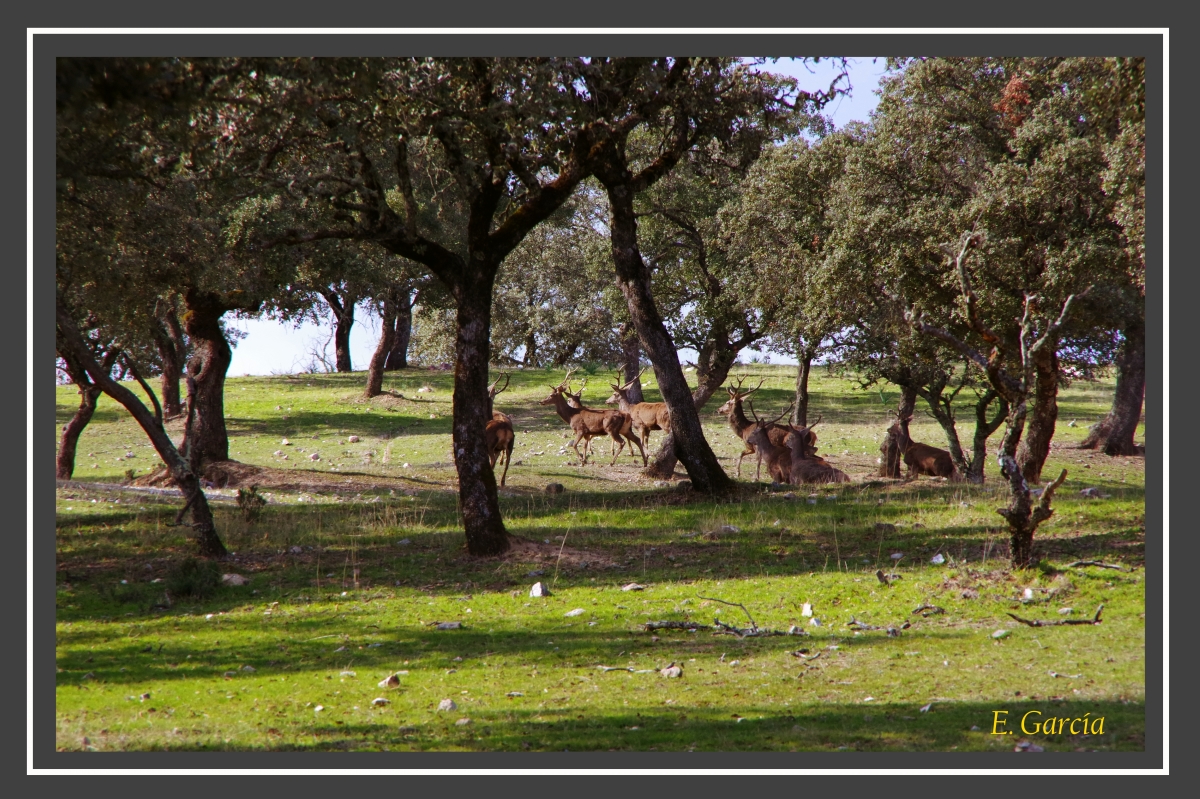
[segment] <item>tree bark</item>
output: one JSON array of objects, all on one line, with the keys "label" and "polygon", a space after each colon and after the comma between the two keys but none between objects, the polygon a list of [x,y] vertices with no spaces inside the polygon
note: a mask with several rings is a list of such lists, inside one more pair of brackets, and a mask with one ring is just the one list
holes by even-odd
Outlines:
[{"label": "tree bark", "polygon": [[[700,355],[697,369],[698,385],[691,395],[694,406],[698,413],[727,379],[737,353],[732,347],[706,349]],[[646,470],[647,476],[668,480],[674,473],[675,467],[679,460],[675,450],[673,433],[669,432]]]},{"label": "tree bark", "polygon": [[1059,372],[1057,355],[1052,346],[1033,356],[1034,376],[1033,404],[1024,437],[1017,451],[1017,460],[1027,483],[1034,484],[1040,482],[1042,469],[1049,453],[1057,417],[1057,396]]},{"label": "tree bark", "polygon": [[162,366],[161,373],[161,391],[164,416],[169,419],[180,416],[183,412],[180,388],[180,382],[186,358],[186,340],[174,307],[165,308],[158,318],[162,326],[155,326],[154,337]]},{"label": "tree bark", "polygon": [[384,366],[385,371],[397,371],[408,367],[407,354],[411,342],[412,326],[412,313],[414,302],[414,294],[406,288],[397,293],[395,329],[392,346]]},{"label": "tree bark", "polygon": [[201,555],[205,557],[223,557],[228,553],[216,531],[211,511],[196,474],[176,449],[163,427],[133,393],[118,383],[91,357],[76,327],[60,304],[56,308],[58,334],[63,345],[84,368],[94,384],[124,407],[144,430],[184,496],[186,503],[185,508],[191,512],[193,536]]},{"label": "tree bark", "polygon": [[725,493],[733,490],[735,485],[722,468],[704,436],[698,412],[680,365],[676,348],[665,328],[651,292],[651,275],[642,258],[637,240],[637,226],[633,206],[633,193],[628,185],[628,170],[620,169],[626,179],[616,183],[613,172],[601,177],[608,194],[611,210],[610,233],[618,285],[626,300],[630,315],[644,350],[652,361],[660,391],[670,412],[672,445],[676,455],[683,463],[695,490],[706,493]]},{"label": "tree bark", "polygon": [[791,424],[799,426],[806,426],[807,422],[809,399],[808,385],[811,369],[811,364],[815,354],[812,350],[803,347],[799,352],[797,376],[795,394],[795,404],[791,418]]},{"label": "tree bark", "polygon": [[1134,435],[1142,413],[1145,388],[1145,334],[1144,321],[1140,320],[1122,332],[1125,337],[1117,356],[1117,381],[1111,410],[1100,422],[1092,426],[1087,437],[1079,447],[1083,449],[1099,449],[1110,456],[1139,454],[1140,450],[1134,442]]},{"label": "tree bark", "polygon": [[326,288],[321,292],[333,312],[334,318],[334,337],[336,370],[340,373],[348,373],[352,371],[352,364],[350,352],[350,336],[354,321],[355,306],[359,298],[354,291],[346,291],[344,296],[340,296],[333,288]]},{"label": "tree bark", "polygon": [[492,417],[488,413],[488,366],[490,358],[490,319],[493,284],[498,265],[482,263],[476,266],[457,289],[456,346],[455,383],[453,397],[453,442],[455,462],[459,480],[459,508],[462,513],[468,551],[475,556],[497,555],[507,551],[510,545],[499,507],[496,480],[491,467],[485,439],[485,427]]},{"label": "tree bark", "polygon": [[[102,390],[89,379],[85,367],[68,348],[63,347],[59,354],[66,363],[68,374],[80,392],[80,405],[76,412],[63,428],[59,450],[56,459],[56,479],[69,479],[73,476],[78,440],[94,414]],[[111,370],[115,352],[108,352],[102,367]]]},{"label": "tree bark", "polygon": [[223,413],[223,388],[232,353],[220,325],[221,316],[229,309],[217,295],[189,288],[185,296],[187,310],[184,317],[184,328],[192,344],[193,354],[187,365],[188,374],[196,381],[196,391],[193,400],[196,419],[186,445],[189,452],[201,464],[229,460],[228,436]]},{"label": "tree bark", "polygon": [[385,366],[394,345],[397,310],[397,293],[393,290],[389,290],[385,296],[381,316],[381,337],[371,359],[368,370],[364,397],[368,399],[382,394],[383,381]]},{"label": "tree bark", "polygon": [[635,404],[645,401],[639,374],[642,352],[636,329],[630,323],[622,323],[619,330],[620,341],[624,360],[624,374],[622,378],[623,382],[629,384],[629,398],[631,403]]},{"label": "tree bark", "polygon": [[1014,459],[1006,455],[1001,455],[1002,469],[1010,483],[1011,501],[1008,508],[1000,508],[997,512],[1005,518],[1010,528],[1011,552],[1011,563],[1013,568],[1026,568],[1034,564],[1033,541],[1036,530],[1041,523],[1052,516],[1051,501],[1056,490],[1065,481],[1067,470],[1062,470],[1059,476],[1043,490],[1038,505],[1034,508],[1028,485],[1021,473],[1021,469]]},{"label": "tree bark", "polygon": [[[883,477],[898,478],[902,477],[902,458],[903,454],[895,437],[889,434],[885,438],[880,447],[881,454],[879,476]],[[915,411],[916,402],[918,394],[915,388],[908,386],[900,386],[901,390],[900,402],[897,409],[897,419],[905,419],[911,417]]]},{"label": "tree bark", "polygon": [[[973,438],[972,457],[969,470],[965,475],[967,481],[973,483],[983,483],[985,479],[985,470],[987,451],[987,440],[1003,424],[1008,412],[1008,402],[993,389],[989,389],[979,399],[975,406],[976,424]],[[987,417],[987,409],[994,400],[999,400],[997,411],[990,422]]]}]

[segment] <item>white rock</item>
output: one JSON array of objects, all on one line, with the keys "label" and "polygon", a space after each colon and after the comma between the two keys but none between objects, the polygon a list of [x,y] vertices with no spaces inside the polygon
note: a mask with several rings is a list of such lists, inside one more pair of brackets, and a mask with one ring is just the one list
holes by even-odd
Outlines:
[{"label": "white rock", "polygon": [[994,639],[1002,639],[1007,637],[1011,635],[1011,631],[1004,629],[999,629],[992,633],[991,636]]},{"label": "white rock", "polygon": [[400,680],[397,674],[393,673],[378,683],[377,686],[383,688],[394,688],[400,686]]},{"label": "white rock", "polygon": [[251,581],[243,575],[235,574],[222,574],[222,583],[227,585],[236,586],[242,586],[247,584]]},{"label": "white rock", "polygon": [[529,594],[530,597],[547,597],[552,595],[547,585],[543,582],[536,582],[531,588]]},{"label": "white rock", "polygon": [[382,697],[378,697],[372,700],[372,706],[377,707],[384,706],[390,704],[390,700]]},{"label": "white rock", "polygon": [[281,445],[286,446],[290,446],[291,442],[286,438],[281,439]]},{"label": "white rock", "polygon": [[644,590],[644,586],[636,583],[630,583],[622,586],[621,590],[626,592],[633,591],[640,591]]},{"label": "white rock", "polygon": [[563,614],[567,617],[576,617],[582,615],[585,611],[581,608],[577,608]]},{"label": "white rock", "polygon": [[813,615],[812,606],[810,603],[804,603],[801,610],[802,616],[806,617],[810,617]]},{"label": "white rock", "polygon": [[940,553],[933,555],[929,562],[936,565],[939,565],[945,562],[944,556]]},{"label": "white rock", "polygon": [[457,704],[451,699],[444,699],[439,702],[438,709],[440,711],[452,711],[457,709]]},{"label": "white rock", "polygon": [[349,443],[356,443],[360,440],[358,436],[356,435],[350,435],[348,438]]}]

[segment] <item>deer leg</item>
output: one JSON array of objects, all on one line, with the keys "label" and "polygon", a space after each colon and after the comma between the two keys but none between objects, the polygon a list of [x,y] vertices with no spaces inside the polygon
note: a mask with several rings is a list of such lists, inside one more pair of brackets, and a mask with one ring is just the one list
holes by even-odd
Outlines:
[{"label": "deer leg", "polygon": [[627,436],[631,443],[630,449],[631,457],[634,457],[636,463],[636,457],[633,452],[633,444],[636,444],[641,454],[643,461],[643,467],[648,466],[648,458],[642,445],[642,440],[634,433]]},{"label": "deer leg", "polygon": [[581,460],[581,465],[586,465],[586,453],[591,440],[589,439],[585,441],[585,453],[580,453],[578,446],[579,441],[585,437],[583,432],[580,432],[572,443],[572,446]]},{"label": "deer leg", "polygon": [[515,442],[511,442],[508,446],[505,452],[504,463],[504,467],[500,481],[500,487],[504,487],[506,478],[507,471],[511,458],[511,453]]}]

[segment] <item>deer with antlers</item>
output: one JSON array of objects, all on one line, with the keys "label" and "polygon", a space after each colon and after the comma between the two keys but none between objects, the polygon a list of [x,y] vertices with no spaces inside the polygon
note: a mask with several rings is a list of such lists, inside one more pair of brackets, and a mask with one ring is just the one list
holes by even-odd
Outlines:
[{"label": "deer with antlers", "polygon": [[[618,411],[601,410],[572,406],[565,395],[569,390],[570,370],[565,379],[557,386],[551,387],[551,395],[539,402],[540,405],[553,405],[560,418],[567,422],[576,434],[572,446],[581,459],[581,465],[586,465],[587,459],[590,449],[590,438],[607,434],[618,447],[610,465],[614,465],[620,452],[626,445],[620,434],[628,416]],[[581,454],[577,446],[580,440],[585,440],[585,451]]]},{"label": "deer with antlers", "polygon": [[790,481],[792,485],[832,483],[847,483],[851,481],[848,475],[830,464],[816,454],[816,434],[811,430],[821,421],[819,416],[817,421],[805,427],[789,426],[783,445],[790,450],[791,457],[790,468]]},{"label": "deer with antlers", "polygon": [[[632,418],[630,414],[619,411],[606,410],[607,413],[618,414],[623,418],[620,435],[629,442],[629,450],[631,457],[636,460],[637,455],[633,452],[636,445],[642,457],[644,468],[649,462],[641,440],[632,428]],[[582,399],[582,394],[586,387],[587,381],[585,377],[578,392],[572,393],[569,389],[563,392],[571,406],[578,409],[583,408]],[[585,444],[585,454],[590,450],[590,438]],[[619,456],[619,451],[614,446],[611,453]]]},{"label": "deer with antlers", "polygon": [[[504,457],[504,467],[499,486],[504,488],[507,471],[515,444],[515,434],[512,418],[506,414],[494,410],[494,399],[509,386],[509,375],[502,373],[488,389],[488,413],[492,418],[485,425],[485,442],[493,471],[499,458]],[[502,387],[498,386],[502,378],[506,381]]]},{"label": "deer with antlers", "polygon": [[772,429],[781,418],[791,411],[791,405],[774,420],[765,421],[758,417],[753,408],[753,402],[749,401],[749,405],[754,421],[749,423],[749,428],[742,438],[758,454],[759,470],[756,470],[756,482],[759,476],[762,460],[766,461],[769,473],[775,482],[783,484],[791,483],[791,458],[789,450],[785,446],[772,442],[770,434]]},{"label": "deer with antlers", "polygon": [[[744,442],[745,450],[738,456],[737,467],[737,477],[740,478],[741,465],[745,456],[756,453],[756,446],[748,439],[754,432],[754,423],[746,417],[741,403],[762,386],[763,380],[754,388],[747,390],[741,388],[746,377],[737,377],[737,385],[733,387],[726,386],[730,399],[716,411],[726,417],[732,430]],[[774,424],[766,431],[772,444],[777,447],[783,447],[785,437],[790,430],[788,426]],[[760,478],[762,458],[759,458],[756,473],[756,481]]]},{"label": "deer with antlers", "polygon": [[[638,373],[635,378],[622,384],[620,380],[621,369],[618,367],[618,383],[610,383],[614,393],[605,401],[605,404],[617,404],[621,412],[630,415],[632,431],[638,437],[645,448],[649,448],[648,437],[651,430],[670,430],[670,413],[665,402],[646,402],[634,403],[630,401],[629,391],[632,385],[639,380],[645,369]],[[643,449],[644,466],[649,464]]]},{"label": "deer with antlers", "polygon": [[961,477],[953,462],[950,452],[932,446],[912,441],[909,432],[910,415],[896,420],[888,429],[887,436],[894,439],[904,462],[908,467],[906,480],[913,480],[922,475],[945,478],[957,482]]}]

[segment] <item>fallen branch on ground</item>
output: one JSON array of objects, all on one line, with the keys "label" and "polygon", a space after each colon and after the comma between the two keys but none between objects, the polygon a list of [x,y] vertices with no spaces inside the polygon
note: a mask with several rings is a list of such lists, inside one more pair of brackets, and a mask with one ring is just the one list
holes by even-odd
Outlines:
[{"label": "fallen branch on ground", "polygon": [[946,612],[944,608],[927,604],[923,604],[912,611],[912,615],[920,614],[922,617],[927,618],[932,615],[945,614]]},{"label": "fallen branch on ground", "polygon": [[1103,568],[1115,569],[1122,571],[1131,571],[1128,568],[1120,565],[1109,564],[1098,561],[1077,561],[1067,565],[1067,568],[1078,567],[1093,566]]},{"label": "fallen branch on ground", "polygon": [[1032,627],[1041,627],[1065,625],[1097,625],[1101,623],[1101,615],[1104,605],[1101,603],[1092,619],[1080,619],[1076,620],[1072,619],[1058,620],[1028,620],[1017,616],[1011,612],[1007,614],[1014,619],[1022,623]]},{"label": "fallen branch on ground", "polygon": [[643,624],[645,631],[652,631],[666,629],[697,630],[705,626],[697,622],[685,621],[651,621]]}]

